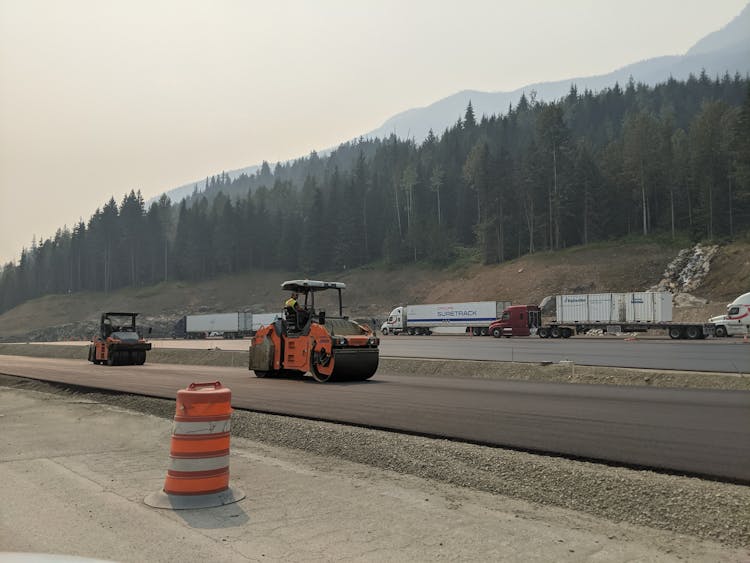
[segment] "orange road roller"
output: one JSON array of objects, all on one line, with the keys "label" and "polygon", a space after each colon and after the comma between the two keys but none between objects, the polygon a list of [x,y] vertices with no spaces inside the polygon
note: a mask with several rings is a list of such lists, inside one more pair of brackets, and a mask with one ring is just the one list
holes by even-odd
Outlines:
[{"label": "orange road roller", "polygon": [[[97,364],[105,363],[110,366],[117,365],[143,365],[146,360],[146,354],[151,348],[151,344],[139,335],[136,325],[137,313],[106,312],[101,315],[99,334],[95,335],[89,347],[88,356],[88,361]],[[149,327],[148,332],[152,332]]]},{"label": "orange road roller", "polygon": [[[317,382],[350,381],[360,381],[368,379],[376,373],[379,360],[379,339],[374,334],[371,328],[357,323],[343,315],[342,291],[347,286],[340,282],[330,282],[306,279],[287,281],[281,285],[282,290],[292,292],[292,296],[286,303],[283,316],[271,324],[261,327],[253,338],[249,353],[249,369],[254,371],[257,377],[268,377],[278,375],[303,375],[309,371]],[[329,297],[335,291],[338,298],[338,316],[330,316],[320,307],[322,302],[334,305]],[[318,297],[318,310],[315,302],[316,294],[326,291],[330,293]],[[304,296],[304,301],[300,303],[297,296]]]}]

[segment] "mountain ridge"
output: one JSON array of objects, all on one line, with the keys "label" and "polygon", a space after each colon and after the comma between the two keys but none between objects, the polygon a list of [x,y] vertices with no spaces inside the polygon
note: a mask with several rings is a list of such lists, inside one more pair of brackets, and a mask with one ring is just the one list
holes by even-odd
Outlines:
[{"label": "mountain ridge", "polygon": [[[528,98],[534,91],[537,100],[552,101],[567,95],[573,85],[580,91],[589,90],[596,92],[612,87],[616,84],[626,85],[630,79],[652,86],[670,79],[684,80],[703,71],[711,78],[728,73],[750,74],[750,2],[740,13],[724,26],[700,39],[682,55],[663,55],[631,63],[605,74],[578,77],[529,84],[511,91],[488,92],[470,89],[462,90],[425,106],[406,109],[387,119],[381,126],[355,138],[386,138],[393,134],[401,138],[410,138],[417,142],[423,141],[431,130],[438,135],[462,118],[469,101],[478,117],[504,113],[511,104],[516,104],[524,93]],[[191,194],[196,184],[201,188],[202,179],[161,193],[148,201],[155,201],[164,193],[176,202]],[[232,179],[244,173],[250,175],[259,169],[261,165],[254,165],[227,172]],[[316,152],[322,156],[334,149],[330,147]]]},{"label": "mountain ridge", "polygon": [[739,14],[722,28],[707,35],[694,44],[685,54],[690,55],[715,51],[724,48],[731,48],[732,45],[740,44],[747,41],[750,36],[750,3]]}]

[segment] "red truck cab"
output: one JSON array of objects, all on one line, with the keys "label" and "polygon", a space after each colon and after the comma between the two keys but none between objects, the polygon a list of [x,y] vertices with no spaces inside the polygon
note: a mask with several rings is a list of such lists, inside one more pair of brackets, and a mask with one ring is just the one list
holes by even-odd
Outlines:
[{"label": "red truck cab", "polygon": [[493,322],[488,329],[494,338],[517,336],[531,336],[541,324],[541,313],[539,307],[535,305],[515,305],[509,307],[504,310],[500,318]]}]

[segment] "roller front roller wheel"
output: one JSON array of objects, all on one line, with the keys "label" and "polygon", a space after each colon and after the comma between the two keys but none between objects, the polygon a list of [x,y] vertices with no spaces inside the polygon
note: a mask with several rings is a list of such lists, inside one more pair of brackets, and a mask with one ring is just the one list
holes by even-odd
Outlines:
[{"label": "roller front roller wheel", "polygon": [[320,383],[347,381],[365,381],[374,375],[377,369],[379,361],[379,354],[377,349],[335,349],[333,359],[333,369],[331,374],[320,373],[320,369],[324,364],[316,353],[311,357],[310,370],[315,380]]},{"label": "roller front roller wheel", "polygon": [[275,370],[254,370],[254,372],[255,376],[259,378],[272,377],[277,375],[279,371]]}]

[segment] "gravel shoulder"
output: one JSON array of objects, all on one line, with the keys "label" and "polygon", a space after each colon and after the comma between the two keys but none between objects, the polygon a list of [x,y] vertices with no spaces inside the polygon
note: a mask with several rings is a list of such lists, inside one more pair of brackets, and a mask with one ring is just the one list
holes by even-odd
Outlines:
[{"label": "gravel shoulder", "polygon": [[[684,552],[698,538],[742,549],[720,557],[735,560],[750,558],[750,487],[576,461],[461,443],[243,411],[234,411],[232,435],[271,447],[291,450],[389,472],[409,478],[427,479],[442,486],[495,495],[496,500],[511,499],[584,514],[611,523],[612,537],[647,535],[666,552],[694,560],[715,558],[699,551]],[[99,403],[168,419],[174,415],[174,401],[114,393],[105,393],[0,375],[0,386],[16,390],[37,391]],[[658,535],[657,530],[666,531],[669,535]],[[338,468],[337,461],[328,464]]]},{"label": "gravel shoulder", "polygon": [[[576,365],[572,363],[544,364],[480,361],[391,358],[380,358],[379,373],[402,376],[461,377],[581,384],[626,385],[680,388],[736,390],[750,390],[750,374],[736,374],[617,368]],[[184,349],[156,347],[149,352],[147,361],[151,363],[237,367],[247,365],[248,355],[246,351],[232,351],[217,349]],[[87,348],[86,344],[14,344],[2,343],[0,347],[0,355],[16,355],[34,357],[73,359],[86,359]]]}]

